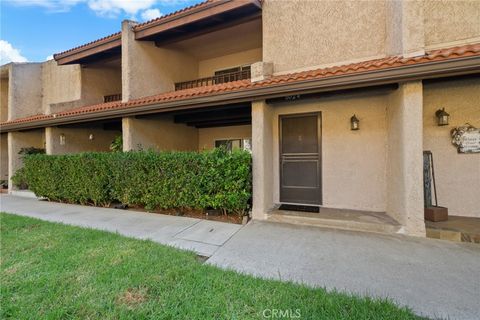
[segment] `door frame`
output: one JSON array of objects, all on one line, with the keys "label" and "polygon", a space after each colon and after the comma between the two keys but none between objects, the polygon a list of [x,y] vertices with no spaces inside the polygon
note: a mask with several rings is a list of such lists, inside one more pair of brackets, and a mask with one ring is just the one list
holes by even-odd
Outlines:
[{"label": "door frame", "polygon": [[319,182],[319,204],[304,203],[303,205],[318,206],[323,205],[323,191],[322,150],[322,114],[320,110],[316,112],[311,112],[288,114],[283,114],[279,115],[278,122],[279,144],[278,165],[279,163],[279,177],[278,181],[279,203],[290,204],[295,204],[302,205],[302,203],[283,202],[281,198],[282,178],[282,142],[283,138],[282,125],[282,120],[285,118],[292,118],[308,116],[317,116],[317,132],[318,154],[318,159],[317,178]]}]

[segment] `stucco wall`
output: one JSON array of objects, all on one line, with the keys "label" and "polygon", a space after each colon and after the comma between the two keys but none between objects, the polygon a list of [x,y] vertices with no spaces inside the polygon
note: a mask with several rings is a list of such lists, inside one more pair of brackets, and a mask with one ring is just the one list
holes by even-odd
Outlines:
[{"label": "stucco wall", "polygon": [[230,126],[222,127],[204,128],[198,129],[198,146],[199,150],[209,149],[213,149],[215,146],[215,140],[234,139],[250,139],[252,136],[252,129],[251,125],[243,125],[239,126]]},{"label": "stucco wall", "polygon": [[263,26],[263,61],[274,63],[274,72],[280,72],[308,67],[361,58],[385,55],[385,2],[380,0],[366,1],[286,1],[264,0],[262,12]]},{"label": "stucco wall", "polygon": [[262,60],[262,48],[257,48],[255,49],[247,50],[223,56],[199,61],[199,77],[208,77],[213,76],[215,71],[248,64],[251,64]]},{"label": "stucco wall", "polygon": [[[370,95],[346,95],[333,98],[324,98],[311,101],[277,105],[273,106],[273,153],[274,157],[272,166],[274,179],[273,189],[275,202],[279,202],[279,115],[320,111],[322,115],[322,174],[323,206],[328,207],[385,212],[386,208],[386,183],[385,179],[386,169],[386,94],[381,94]],[[360,130],[356,131],[350,130],[350,118],[354,113],[360,120]]]},{"label": "stucco wall", "polygon": [[122,124],[123,138],[123,147],[124,151],[143,149],[144,150],[152,148],[159,151],[166,150],[189,151],[198,150],[198,129],[182,124],[175,124],[171,116],[160,116],[149,119],[137,119],[133,117],[123,118]]},{"label": "stucco wall", "polygon": [[7,121],[8,117],[8,78],[3,78],[1,79],[0,80],[0,122],[2,122]]},{"label": "stucco wall", "polygon": [[8,150],[9,158],[8,162],[9,186],[9,190],[12,190],[14,187],[11,182],[11,178],[18,169],[22,167],[23,163],[22,156],[17,153],[21,150],[21,148],[33,147],[40,148],[45,148],[45,129],[35,129],[37,130],[32,130],[20,132],[8,132]]},{"label": "stucco wall", "polygon": [[0,134],[0,180],[8,180],[8,135],[7,133],[4,133]]},{"label": "stucco wall", "polygon": [[424,0],[424,7],[425,35],[425,41],[427,46],[441,46],[444,42],[448,47],[448,43],[457,42],[456,44],[466,43],[469,39],[480,42],[480,1],[476,0]]},{"label": "stucco wall", "polygon": [[[120,131],[108,130],[104,130],[99,126],[94,126],[87,128],[69,128],[47,127],[45,130],[46,150],[47,154],[63,154],[85,152],[91,151],[102,152],[110,151],[109,150],[110,145],[116,137],[122,134]],[[62,133],[65,137],[65,144],[60,146],[60,136]],[[91,133],[94,137],[93,141],[89,139]]]},{"label": "stucco wall", "polygon": [[85,104],[103,103],[103,96],[122,93],[122,73],[121,68],[107,67],[97,67],[90,67],[82,68],[81,78],[82,98]]},{"label": "stucco wall", "polygon": [[[437,190],[439,205],[448,207],[450,215],[455,215],[480,217],[479,199],[480,195],[480,154],[459,154],[451,141],[450,132],[452,128],[468,123],[480,129],[480,79],[464,79],[445,82],[429,83],[424,84],[424,110],[423,114],[424,130],[424,150],[429,150],[433,152]],[[449,126],[440,126],[436,125],[435,111],[443,107],[450,115]]]},{"label": "stucco wall", "polygon": [[43,110],[48,114],[65,110],[70,108],[71,106],[67,105],[63,107],[59,106],[51,106],[51,104],[56,104],[78,100],[81,98],[81,73],[82,71],[80,65],[74,65],[58,66],[54,60],[50,60],[42,64],[42,91],[43,97],[42,102]]},{"label": "stucco wall", "polygon": [[123,100],[125,100],[153,95],[174,90],[174,83],[198,78],[198,63],[195,58],[183,52],[176,50],[156,47],[152,41],[135,41],[134,34],[128,21],[124,21],[122,25],[122,72]]},{"label": "stucco wall", "polygon": [[37,63],[22,63],[18,64],[11,64],[10,76],[9,78],[8,111],[8,120],[25,117],[42,113],[42,79],[41,64]]}]

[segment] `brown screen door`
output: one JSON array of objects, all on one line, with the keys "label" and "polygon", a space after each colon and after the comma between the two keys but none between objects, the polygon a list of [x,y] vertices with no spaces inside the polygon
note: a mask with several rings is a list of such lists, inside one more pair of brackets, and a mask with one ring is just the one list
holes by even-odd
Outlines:
[{"label": "brown screen door", "polygon": [[320,205],[322,203],[321,184],[321,113],[309,114],[300,114],[296,115],[280,116],[280,202]]}]

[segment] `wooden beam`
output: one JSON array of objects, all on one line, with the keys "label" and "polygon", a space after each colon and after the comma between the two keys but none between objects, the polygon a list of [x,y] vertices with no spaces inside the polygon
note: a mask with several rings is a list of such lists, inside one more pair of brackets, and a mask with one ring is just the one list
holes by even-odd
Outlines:
[{"label": "wooden beam", "polygon": [[221,123],[215,123],[205,124],[194,126],[199,129],[205,128],[220,127],[238,126],[243,125],[251,125],[251,120],[247,121],[241,122]]},{"label": "wooden beam", "polygon": [[182,29],[183,35],[175,35],[157,40],[155,40],[155,46],[160,47],[176,42],[186,40],[206,34],[248,22],[256,20],[261,18],[261,13],[256,13],[256,14],[241,18],[222,23],[217,24],[209,27],[201,28],[195,28],[195,31],[191,31],[189,32]]},{"label": "wooden beam", "polygon": [[197,121],[187,122],[186,124],[189,126],[194,126],[196,127],[203,126],[220,125],[224,124],[241,123],[251,123],[251,117],[241,117],[243,118],[229,119],[209,120],[201,121]]},{"label": "wooden beam", "polygon": [[75,50],[70,53],[66,53],[61,55],[61,57],[56,58],[57,64],[59,65],[63,65],[76,62],[82,59],[101,53],[121,47],[121,38],[115,38],[110,41],[102,43],[97,44],[93,44],[84,48]]},{"label": "wooden beam", "polygon": [[251,7],[257,10],[261,10],[258,4],[258,0],[244,0],[240,1],[232,0],[219,0],[211,3],[203,7],[199,7],[198,9],[193,9],[182,14],[173,15],[172,17],[167,17],[156,22],[138,26],[139,27],[134,27],[135,35],[135,39],[138,40],[144,39],[172,29],[219,15],[223,13],[230,12],[244,8]]},{"label": "wooden beam", "polygon": [[240,109],[228,111],[214,111],[195,114],[178,115],[174,117],[174,122],[178,123],[210,121],[221,120],[236,119],[248,117],[251,117],[251,108],[246,108],[244,109]]}]

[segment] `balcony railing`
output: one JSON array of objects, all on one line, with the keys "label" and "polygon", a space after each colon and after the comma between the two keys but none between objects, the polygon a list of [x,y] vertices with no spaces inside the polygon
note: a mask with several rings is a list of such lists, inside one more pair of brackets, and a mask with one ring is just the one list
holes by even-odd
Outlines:
[{"label": "balcony railing", "polygon": [[220,74],[222,75],[216,75],[211,77],[207,77],[183,82],[175,83],[175,90],[181,90],[211,85],[229,82],[240,80],[249,79],[251,78],[251,74],[250,70],[242,70],[242,71]]},{"label": "balcony railing", "polygon": [[119,94],[108,95],[104,96],[104,103],[109,102],[118,101],[122,100],[122,95],[121,93]]}]

